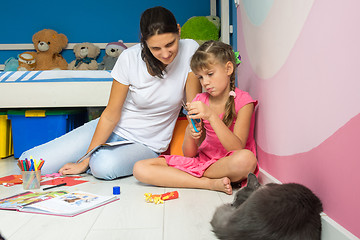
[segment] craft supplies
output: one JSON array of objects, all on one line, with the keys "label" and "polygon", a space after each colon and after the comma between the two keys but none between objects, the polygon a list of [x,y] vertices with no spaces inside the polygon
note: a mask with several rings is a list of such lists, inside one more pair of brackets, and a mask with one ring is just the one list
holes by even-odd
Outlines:
[{"label": "craft supplies", "polygon": [[38,189],[40,188],[41,176],[41,172],[40,170],[38,171],[22,171],[23,187],[25,190],[34,189]]},{"label": "craft supplies", "polygon": [[44,160],[37,161],[31,157],[30,156],[30,160],[27,159],[23,160],[18,160],[17,166],[18,165],[22,173],[23,187],[25,190],[32,189],[38,189],[40,188],[41,176],[41,169],[44,163]]},{"label": "craft supplies", "polygon": [[66,181],[65,183],[63,183],[49,187],[44,188],[43,191],[44,191],[54,188],[63,186],[67,185]]},{"label": "craft supplies", "polygon": [[[191,123],[195,131],[195,132],[199,132],[199,131],[196,127],[196,123],[199,123],[200,121],[200,119],[196,119],[188,118],[190,123]],[[182,101],[183,111],[184,114],[187,115],[188,115],[187,107],[184,101]]]},{"label": "craft supplies", "polygon": [[18,165],[21,171],[36,171],[41,170],[41,169],[43,166],[45,161],[42,159],[39,160],[41,161],[37,161],[31,157],[29,161],[27,158],[24,160],[18,160],[17,166]]},{"label": "craft supplies", "polygon": [[60,176],[62,177],[58,177],[47,180],[46,178],[41,184],[44,185],[57,185],[61,184],[66,183],[66,186],[74,186],[83,183],[88,182],[88,180],[84,180],[80,179],[83,177],[79,176]]},{"label": "craft supplies", "polygon": [[161,204],[165,202],[164,201],[178,198],[179,196],[178,192],[176,191],[171,191],[173,192],[169,192],[162,194],[154,195],[156,194],[146,193],[144,194],[145,198],[145,201],[149,203]]},{"label": "craft supplies", "polygon": [[120,186],[114,186],[113,189],[113,195],[119,195],[120,193]]}]

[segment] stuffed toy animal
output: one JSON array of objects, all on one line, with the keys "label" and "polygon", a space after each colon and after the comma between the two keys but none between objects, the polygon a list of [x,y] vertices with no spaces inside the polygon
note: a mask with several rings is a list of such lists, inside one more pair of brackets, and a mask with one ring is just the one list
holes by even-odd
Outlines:
[{"label": "stuffed toy animal", "polygon": [[35,70],[55,70],[57,69],[66,70],[68,65],[66,61],[60,53],[67,46],[68,40],[64,34],[60,34],[53,30],[49,29],[44,29],[34,34],[32,40],[37,53],[35,61],[36,61],[36,65]]},{"label": "stuffed toy animal", "polygon": [[120,54],[127,48],[121,39],[117,42],[112,42],[108,43],[105,49],[105,54],[107,54],[103,57],[103,61],[99,64],[99,70],[112,70]]},{"label": "stuffed toy animal", "polygon": [[20,71],[30,71],[35,70],[36,64],[36,52],[26,52],[19,54],[18,59],[18,66],[17,70]]},{"label": "stuffed toy animal", "polygon": [[18,65],[19,67],[18,61],[19,60],[13,57],[10,57],[10,58],[6,60],[4,64],[5,64],[4,72],[5,71],[17,71]]},{"label": "stuffed toy animal", "polygon": [[71,70],[97,70],[98,68],[98,64],[96,60],[100,53],[100,48],[92,43],[86,42],[82,43],[80,43],[75,45],[73,50],[75,54],[76,60],[73,60],[70,64],[69,62],[68,69]]},{"label": "stuffed toy animal", "polygon": [[211,40],[215,40],[215,41],[219,40],[220,24],[220,18],[216,16],[194,16],[196,17],[192,17],[185,22],[181,29],[181,38],[184,39],[192,39],[198,42],[200,45],[206,41]]}]

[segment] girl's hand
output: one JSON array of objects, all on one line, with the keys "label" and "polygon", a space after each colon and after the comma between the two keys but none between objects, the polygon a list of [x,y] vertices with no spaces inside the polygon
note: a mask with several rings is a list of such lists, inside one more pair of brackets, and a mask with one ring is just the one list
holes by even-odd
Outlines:
[{"label": "girl's hand", "polygon": [[187,127],[187,131],[188,131],[190,136],[194,139],[200,139],[200,136],[201,138],[203,132],[202,129],[202,121],[200,121],[199,123],[195,121],[194,120],[196,128],[198,131],[196,132],[193,126],[190,122],[190,120],[188,116],[187,117],[189,121],[189,123]]},{"label": "girl's hand", "polygon": [[61,175],[65,175],[80,174],[84,172],[88,169],[88,161],[83,160],[85,161],[83,161],[79,163],[68,163],[63,166],[59,171],[59,172]]},{"label": "girl's hand", "polygon": [[196,101],[187,104],[187,107],[189,115],[188,116],[193,119],[202,119],[209,120],[209,118],[213,115],[213,111],[211,110],[209,106],[200,101]]}]

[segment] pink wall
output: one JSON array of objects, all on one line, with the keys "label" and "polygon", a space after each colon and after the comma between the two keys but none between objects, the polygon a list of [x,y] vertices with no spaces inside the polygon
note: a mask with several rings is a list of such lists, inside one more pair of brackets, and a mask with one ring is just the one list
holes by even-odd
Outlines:
[{"label": "pink wall", "polygon": [[360,75],[358,70],[360,66],[360,33],[358,25],[360,17],[356,10],[360,8],[360,2],[356,0],[344,0],[340,2],[333,0],[294,0],[290,1],[270,0],[243,0],[238,8],[238,32],[237,43],[243,62],[238,69],[239,87],[249,92],[258,101],[256,134],[260,167],[282,182],[296,182],[304,184],[315,192],[323,202],[324,212],[338,223],[358,237],[360,237],[360,230],[357,218],[360,214],[360,207],[358,201],[360,197],[360,175],[357,171],[360,167]]}]

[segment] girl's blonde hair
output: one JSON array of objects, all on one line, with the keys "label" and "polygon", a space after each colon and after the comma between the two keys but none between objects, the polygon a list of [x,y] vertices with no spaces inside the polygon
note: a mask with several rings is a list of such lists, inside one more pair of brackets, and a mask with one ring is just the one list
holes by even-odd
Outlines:
[{"label": "girl's blonde hair", "polygon": [[[235,72],[236,66],[235,55],[231,46],[219,41],[215,41],[211,40],[206,42],[200,46],[194,54],[191,60],[190,67],[194,73],[198,72],[202,70],[210,69],[212,65],[219,63],[224,65],[228,62],[231,62],[233,66],[233,72],[230,77],[230,91],[235,91]],[[226,126],[230,127],[236,115],[234,97],[229,95],[228,99],[225,106],[225,112],[223,120]]]}]

